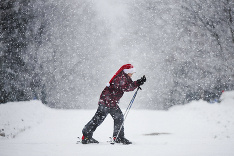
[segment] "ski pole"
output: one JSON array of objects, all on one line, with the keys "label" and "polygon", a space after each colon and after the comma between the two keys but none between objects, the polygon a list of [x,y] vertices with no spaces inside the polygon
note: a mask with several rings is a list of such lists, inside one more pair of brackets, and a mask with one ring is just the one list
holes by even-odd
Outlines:
[{"label": "ski pole", "polygon": [[127,116],[134,101],[136,96],[139,89],[142,90],[140,86],[139,86],[134,94],[132,99],[131,100],[124,114],[124,119],[123,123],[122,123],[120,128],[118,132],[116,138],[115,136],[115,141],[117,139],[122,128],[124,124],[124,120],[125,121]]}]

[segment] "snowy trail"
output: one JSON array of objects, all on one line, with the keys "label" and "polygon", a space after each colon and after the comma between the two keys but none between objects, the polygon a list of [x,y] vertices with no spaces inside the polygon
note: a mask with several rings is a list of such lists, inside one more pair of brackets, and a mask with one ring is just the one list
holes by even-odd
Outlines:
[{"label": "snowy trail", "polygon": [[[96,110],[56,110],[47,108],[43,121],[39,124],[35,125],[23,132],[17,135],[14,139],[0,138],[0,156],[27,156],[31,155],[36,156],[70,156],[75,155],[96,156],[109,154],[113,156],[126,155],[132,155],[136,156],[145,155],[149,156],[153,155],[168,156],[174,155],[183,156],[218,156],[222,155],[226,156],[230,156],[234,155],[234,112],[233,103],[227,104],[210,104],[200,101],[183,106],[176,106],[167,111],[133,110],[130,112],[125,124],[125,133],[127,138],[133,142],[133,145],[111,145],[106,142],[112,134],[113,126],[113,122],[110,116],[98,128],[94,134],[94,138],[101,142],[99,145],[88,145],[76,144],[76,137],[82,135],[81,131],[83,127],[91,118],[94,114]],[[44,112],[46,111],[38,109],[37,112]],[[23,106],[31,110],[28,105]],[[27,122],[27,116],[23,119]],[[162,133],[159,135],[153,135],[157,133]],[[31,109],[35,109],[33,105]]]}]

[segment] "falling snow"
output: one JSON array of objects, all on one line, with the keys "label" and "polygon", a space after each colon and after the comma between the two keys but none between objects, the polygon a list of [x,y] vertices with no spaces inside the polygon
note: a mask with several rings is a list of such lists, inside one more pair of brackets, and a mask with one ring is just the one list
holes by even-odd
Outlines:
[{"label": "falling snow", "polygon": [[[234,55],[233,51],[234,47],[233,1],[228,1],[194,0],[162,0],[101,0],[97,1],[89,0],[74,0],[26,1],[20,0],[14,1],[2,0],[0,4],[1,17],[0,30],[1,84],[1,103],[13,101],[26,101],[34,99],[38,99],[48,106],[55,108],[96,108],[99,96],[106,84],[122,64],[132,63],[138,71],[133,77],[134,81],[146,74],[147,79],[135,108],[167,109],[174,105],[184,104],[193,100],[202,99],[209,102],[216,102],[223,91],[234,90]],[[119,104],[125,106],[130,97],[127,93]]]}]

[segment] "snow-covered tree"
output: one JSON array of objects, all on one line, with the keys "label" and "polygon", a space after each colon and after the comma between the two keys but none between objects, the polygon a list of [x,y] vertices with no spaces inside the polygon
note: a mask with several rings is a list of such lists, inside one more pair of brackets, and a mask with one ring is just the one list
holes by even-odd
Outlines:
[{"label": "snow-covered tree", "polygon": [[29,45],[33,42],[37,42],[38,47],[41,41],[40,36],[42,30],[43,32],[43,27],[36,27],[34,20],[35,16],[37,16],[35,11],[33,8],[33,1],[28,0],[10,1],[4,0],[0,2],[0,29],[1,63],[1,104],[9,101],[13,101],[28,100],[33,98],[35,93],[35,85],[40,81],[36,75],[35,66],[36,56],[28,52]]},{"label": "snow-covered tree", "polygon": [[176,63],[173,78],[174,76],[174,86],[171,92],[173,99],[178,99],[176,103],[182,103],[197,99],[204,99],[208,101],[219,98],[222,90],[228,90],[233,89],[233,82],[232,78],[233,72],[233,63],[234,55],[233,51],[234,47],[233,36],[233,5],[234,5],[233,1],[226,0],[220,1],[207,0],[203,1],[199,0],[192,1],[188,0],[184,0],[181,2],[180,17],[180,25],[177,26],[181,29],[180,40],[181,45],[187,45],[182,48],[178,56],[185,59]]},{"label": "snow-covered tree", "polygon": [[162,1],[153,0],[141,1],[136,0],[131,3],[130,19],[131,24],[130,31],[131,36],[127,43],[133,45],[133,50],[138,51],[139,63],[143,64],[143,70],[150,76],[148,81],[150,84],[149,89],[149,108],[166,108],[176,104],[183,104],[191,100],[204,99],[208,101],[219,97],[222,90],[228,90],[233,89],[233,19],[233,1],[228,0],[222,1],[216,1],[208,0],[204,1],[198,0],[194,1],[190,0],[172,1],[174,0]]},{"label": "snow-covered tree", "polygon": [[92,107],[97,105],[97,101],[93,102],[92,100],[100,93],[96,90],[100,80],[100,71],[103,59],[105,58],[106,48],[105,46],[109,44],[106,39],[108,30],[103,22],[97,18],[92,1],[79,0],[81,1],[53,1],[53,4],[57,5],[53,8],[48,8],[46,12],[46,18],[49,22],[49,28],[45,36],[45,41],[39,49],[39,63],[43,67],[42,77],[44,88],[46,95],[45,96],[46,103],[52,107],[61,108],[79,108]]},{"label": "snow-covered tree", "polygon": [[[100,66],[107,50],[107,36],[108,28],[105,27],[105,23],[98,19],[92,1],[56,1],[17,0],[19,1],[1,1],[1,53],[1,102],[16,101],[22,100],[39,99],[46,103],[51,107],[70,108],[74,107],[79,108],[85,105],[89,105],[89,101],[98,95],[93,90],[97,87],[99,82]],[[91,105],[96,105],[96,102]]]}]

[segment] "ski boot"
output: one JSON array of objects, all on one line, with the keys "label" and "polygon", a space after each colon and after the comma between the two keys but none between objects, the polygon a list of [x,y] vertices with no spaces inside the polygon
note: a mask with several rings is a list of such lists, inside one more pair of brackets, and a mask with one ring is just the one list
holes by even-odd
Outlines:
[{"label": "ski boot", "polygon": [[83,136],[82,135],[82,139],[81,143],[84,144],[96,143],[100,143],[98,141],[91,137],[92,138],[90,138]]},{"label": "ski boot", "polygon": [[124,137],[117,137],[119,138],[114,137],[113,139],[115,143],[121,143],[125,145],[131,144],[133,143]]}]

